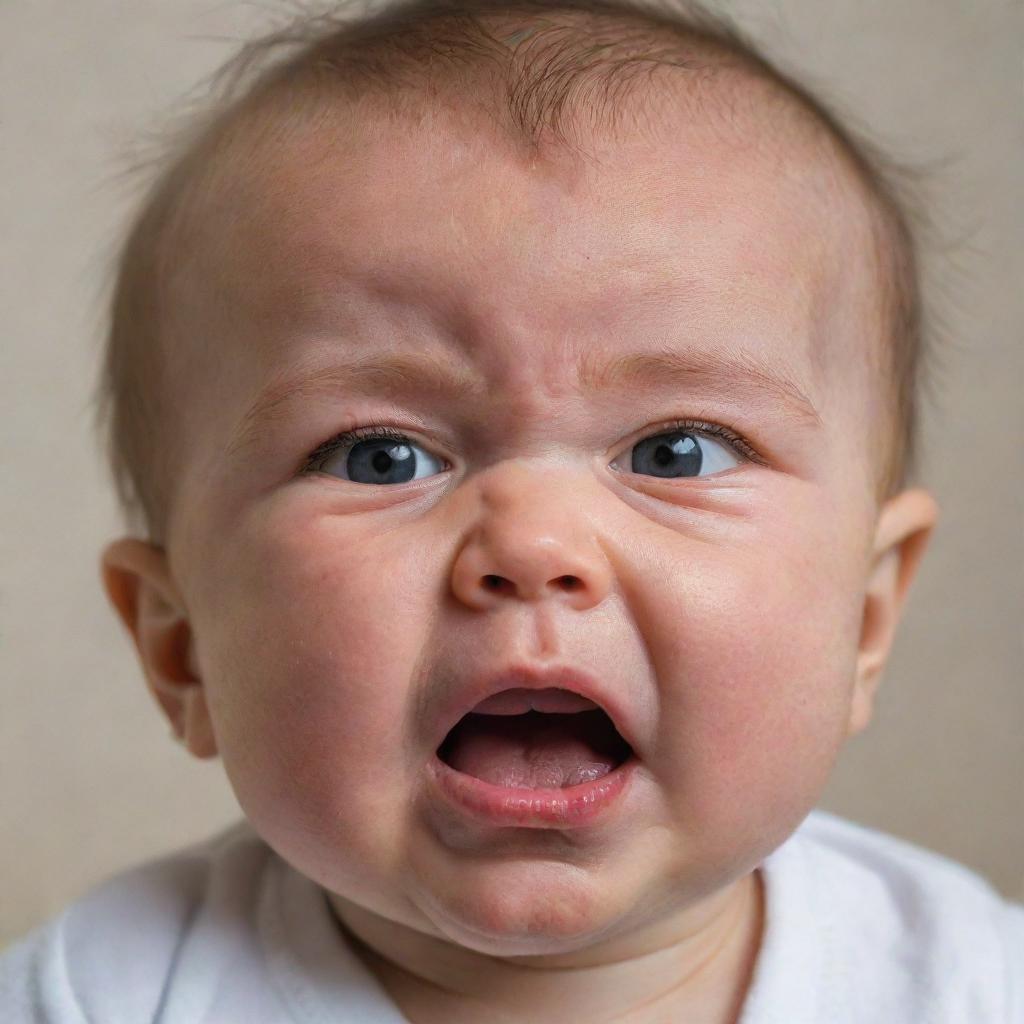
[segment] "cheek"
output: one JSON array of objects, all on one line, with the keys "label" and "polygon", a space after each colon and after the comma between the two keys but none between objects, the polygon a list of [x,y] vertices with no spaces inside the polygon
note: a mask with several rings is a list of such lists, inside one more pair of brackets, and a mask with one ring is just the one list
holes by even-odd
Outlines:
[{"label": "cheek", "polygon": [[355,544],[324,519],[316,523],[283,516],[247,534],[241,532],[218,554],[207,601],[200,599],[197,631],[200,657],[221,757],[241,805],[269,840],[288,847],[296,836],[330,833],[330,846],[352,850],[354,862],[376,863],[381,851],[369,849],[373,836],[399,820],[408,764],[406,734],[410,687],[424,647],[429,616],[417,613],[417,602],[426,601],[423,566],[383,541]]},{"label": "cheek", "polygon": [[719,835],[761,829],[784,836],[781,826],[795,825],[813,805],[825,783],[845,736],[860,624],[860,565],[848,535],[843,544],[830,527],[794,530],[786,522],[809,523],[815,518],[804,515],[762,524],[756,542],[689,552],[686,566],[659,617],[664,627],[653,645],[662,663],[654,667],[663,680],[659,762],[664,765],[666,790],[675,794],[674,813]]}]

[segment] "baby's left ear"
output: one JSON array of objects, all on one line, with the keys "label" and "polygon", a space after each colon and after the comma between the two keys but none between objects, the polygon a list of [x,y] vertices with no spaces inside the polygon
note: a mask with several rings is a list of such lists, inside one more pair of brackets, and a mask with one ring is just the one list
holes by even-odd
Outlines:
[{"label": "baby's left ear", "polygon": [[866,586],[853,697],[847,735],[852,736],[863,730],[870,721],[876,690],[890,653],[907,594],[938,518],[938,506],[930,493],[922,489],[905,490],[885,503],[879,513],[875,534],[873,562]]}]

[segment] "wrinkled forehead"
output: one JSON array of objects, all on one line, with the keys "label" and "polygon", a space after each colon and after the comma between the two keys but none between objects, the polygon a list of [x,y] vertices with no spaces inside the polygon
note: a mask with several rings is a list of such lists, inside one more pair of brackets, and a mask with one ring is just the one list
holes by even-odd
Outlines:
[{"label": "wrinkled forehead", "polygon": [[509,375],[528,338],[543,370],[543,347],[556,362],[568,342],[601,346],[674,343],[684,347],[725,343],[766,363],[783,364],[821,404],[846,403],[863,415],[879,397],[869,380],[877,370],[878,302],[869,220],[839,159],[776,105],[720,104],[712,115],[691,101],[675,109],[668,102],[631,129],[589,135],[580,149],[523,146],[466,105],[436,104],[402,118],[373,104],[336,110],[290,129],[286,145],[274,145],[273,129],[252,133],[248,151],[223,162],[190,261],[179,310],[196,321],[181,333],[187,338],[215,337],[221,371],[250,389],[302,357],[301,344],[326,321],[359,334],[375,317],[395,331],[363,335],[382,345],[403,334],[422,339],[427,328],[458,337],[481,368]]}]

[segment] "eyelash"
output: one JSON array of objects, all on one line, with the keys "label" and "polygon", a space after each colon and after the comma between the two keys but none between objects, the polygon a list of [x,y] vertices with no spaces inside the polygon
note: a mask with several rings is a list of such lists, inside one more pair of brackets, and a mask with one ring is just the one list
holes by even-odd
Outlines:
[{"label": "eyelash", "polygon": [[388,439],[398,441],[407,441],[412,440],[409,436],[387,425],[371,422],[370,424],[351,430],[340,432],[322,443],[309,455],[301,471],[306,472],[311,471],[318,460],[324,458],[345,445],[361,440],[372,439]]},{"label": "eyelash", "polygon": [[[371,421],[368,425],[338,433],[322,443],[310,453],[302,467],[301,473],[315,472],[319,462],[338,449],[362,440],[373,439],[387,439],[401,442],[414,440],[408,435],[388,425]],[[726,427],[698,419],[678,419],[655,429],[646,437],[652,437],[675,430],[693,431],[720,438],[729,444],[749,461],[763,465],[766,461],[743,437]]]}]

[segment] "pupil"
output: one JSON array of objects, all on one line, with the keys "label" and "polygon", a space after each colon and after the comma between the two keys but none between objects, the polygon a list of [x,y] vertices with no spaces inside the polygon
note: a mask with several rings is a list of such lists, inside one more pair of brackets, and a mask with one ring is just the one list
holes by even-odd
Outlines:
[{"label": "pupil", "polygon": [[655,457],[656,461],[661,465],[667,465],[674,459],[674,453],[667,445],[659,445]]}]

